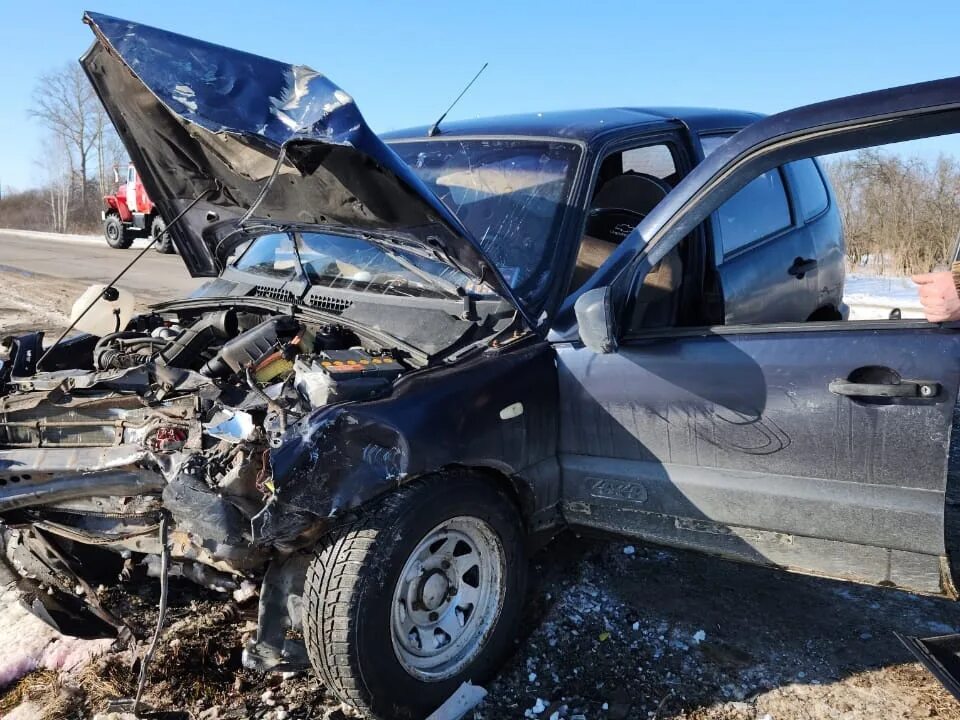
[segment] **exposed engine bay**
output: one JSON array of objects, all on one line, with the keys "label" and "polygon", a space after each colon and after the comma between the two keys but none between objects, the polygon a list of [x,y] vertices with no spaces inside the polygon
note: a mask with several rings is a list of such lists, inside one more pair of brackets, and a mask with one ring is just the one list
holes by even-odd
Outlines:
[{"label": "exposed engine bay", "polygon": [[163,544],[158,533],[162,515],[169,521],[170,573],[223,591],[260,577],[268,562],[315,541],[306,522],[302,538],[293,532],[280,543],[257,540],[250,526],[275,494],[269,454],[289,430],[314,409],[347,401],[375,398],[389,391],[397,377],[415,366],[412,360],[340,324],[240,307],[150,313],[134,318],[123,330],[101,336],[82,335],[60,344],[39,369],[43,337],[36,333],[6,340],[9,359],[0,366],[0,507],[6,562],[0,574],[14,574],[33,611],[65,633],[90,636],[90,621],[103,624],[103,634],[122,632],[122,622],[100,607],[85,576],[158,575]]}]

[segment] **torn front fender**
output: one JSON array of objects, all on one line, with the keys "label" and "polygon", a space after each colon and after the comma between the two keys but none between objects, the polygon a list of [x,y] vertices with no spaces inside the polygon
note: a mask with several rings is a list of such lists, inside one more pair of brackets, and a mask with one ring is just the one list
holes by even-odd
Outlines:
[{"label": "torn front fender", "polygon": [[336,518],[418,477],[453,467],[483,468],[514,480],[525,500],[524,512],[531,516],[553,508],[559,499],[559,474],[542,468],[555,465],[557,428],[557,383],[553,349],[543,341],[529,339],[515,347],[489,351],[455,365],[426,370],[400,378],[389,397],[319,409],[291,428],[282,445],[271,452],[274,496],[253,522],[254,539],[261,543],[289,542],[323,519]]}]

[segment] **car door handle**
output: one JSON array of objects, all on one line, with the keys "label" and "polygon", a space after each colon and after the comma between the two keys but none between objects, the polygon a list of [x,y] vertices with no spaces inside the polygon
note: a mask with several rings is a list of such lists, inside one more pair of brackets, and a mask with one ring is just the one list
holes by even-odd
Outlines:
[{"label": "car door handle", "polygon": [[788,270],[788,273],[792,276],[798,279],[803,279],[806,274],[811,272],[816,269],[818,265],[818,261],[812,258],[804,259],[798,256]]},{"label": "car door handle", "polygon": [[871,383],[853,382],[843,379],[838,379],[829,383],[829,391],[833,394],[852,397],[877,398],[909,398],[932,399],[939,395],[941,387],[938,383],[926,381],[902,380],[898,383]]}]

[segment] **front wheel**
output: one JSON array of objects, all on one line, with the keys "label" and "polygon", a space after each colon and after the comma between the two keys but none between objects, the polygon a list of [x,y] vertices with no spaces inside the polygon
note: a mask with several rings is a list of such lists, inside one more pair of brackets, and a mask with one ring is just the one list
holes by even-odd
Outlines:
[{"label": "front wheel", "polygon": [[106,216],[103,227],[105,239],[110,247],[117,249],[125,249],[129,248],[133,240],[120,219],[116,214],[111,214]]},{"label": "front wheel", "polygon": [[398,491],[375,508],[322,541],[307,572],[304,593],[303,629],[311,663],[326,686],[345,702],[376,718],[424,718],[465,681],[482,682],[497,669],[512,646],[523,602],[527,563],[520,519],[514,502],[504,491],[468,474],[436,476]]}]

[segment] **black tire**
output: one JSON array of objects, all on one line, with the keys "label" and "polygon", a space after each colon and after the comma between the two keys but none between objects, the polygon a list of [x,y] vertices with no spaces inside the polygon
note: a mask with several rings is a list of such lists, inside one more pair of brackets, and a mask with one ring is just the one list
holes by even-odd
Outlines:
[{"label": "black tire", "polygon": [[126,229],[119,217],[115,214],[109,214],[104,220],[103,228],[105,238],[109,246],[115,249],[126,249],[130,247],[133,241],[133,237]]},{"label": "black tire", "polygon": [[163,234],[166,227],[164,220],[158,215],[154,217],[151,226],[151,237],[157,240],[153,249],[162,254],[172,254],[177,251],[169,234]]},{"label": "black tire", "polygon": [[[527,562],[521,518],[511,497],[493,484],[464,472],[430,477],[397,491],[379,504],[322,540],[305,575],[303,629],[311,664],[324,684],[342,701],[375,718],[425,718],[466,680],[481,684],[497,670],[513,647],[524,599]],[[498,537],[502,551],[502,603],[486,633],[476,642],[468,644],[477,654],[457,673],[443,679],[425,680],[409,672],[401,663],[391,631],[394,620],[394,594],[402,569],[427,536],[446,529],[438,527],[454,518],[480,519]]]}]

